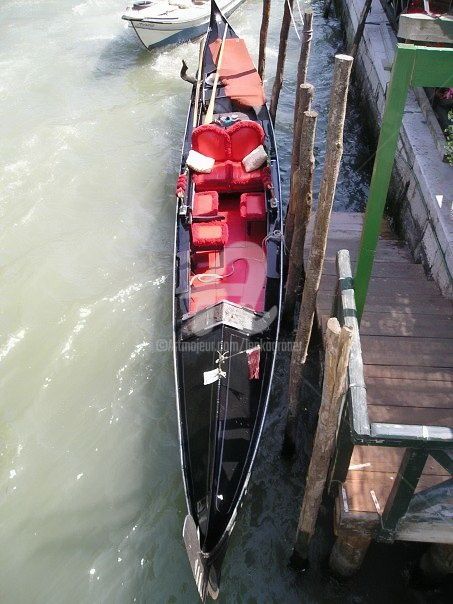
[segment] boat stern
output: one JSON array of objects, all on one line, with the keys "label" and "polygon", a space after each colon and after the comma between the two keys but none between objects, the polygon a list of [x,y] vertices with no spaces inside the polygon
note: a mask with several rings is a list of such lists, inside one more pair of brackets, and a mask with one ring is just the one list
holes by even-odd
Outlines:
[{"label": "boat stern", "polygon": [[208,595],[215,601],[219,593],[218,579],[215,562],[212,558],[202,553],[199,538],[198,530],[195,522],[192,516],[187,515],[184,522],[183,529],[183,537],[189,561],[197,588],[202,602],[205,602]]}]

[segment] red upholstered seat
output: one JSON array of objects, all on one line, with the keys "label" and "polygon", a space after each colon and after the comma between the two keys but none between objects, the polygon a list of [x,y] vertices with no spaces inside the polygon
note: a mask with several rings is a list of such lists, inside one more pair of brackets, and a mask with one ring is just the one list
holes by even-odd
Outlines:
[{"label": "red upholstered seat", "polygon": [[243,219],[254,221],[263,221],[266,217],[265,198],[264,193],[243,193],[240,198],[240,214]]},{"label": "red upholstered seat", "polygon": [[212,222],[198,223],[192,223],[191,228],[191,232],[193,249],[197,251],[220,250],[225,246],[228,240],[228,227],[223,221],[210,221]]},{"label": "red upholstered seat", "polygon": [[264,141],[264,132],[261,125],[252,121],[242,121],[235,124],[226,130],[214,124],[201,125],[192,132],[192,146],[194,150],[215,159],[214,167],[210,173],[193,173],[196,192],[216,191],[222,193],[228,192],[257,191],[264,190],[262,169],[247,173],[243,168],[241,160]]},{"label": "red upholstered seat", "polygon": [[229,189],[229,182],[231,178],[231,163],[230,161],[216,163],[210,173],[193,173],[193,180],[195,184],[196,191],[203,192],[215,190],[219,192],[227,192]]},{"label": "red upholstered seat", "polygon": [[229,192],[256,191],[263,190],[262,170],[257,170],[247,173],[244,169],[241,162],[235,162],[227,161],[215,165],[211,173],[205,174],[193,174],[193,178],[197,192],[206,192],[214,189],[220,193]]},{"label": "red upholstered seat", "polygon": [[196,127],[192,134],[192,148],[202,154],[212,158],[217,162],[221,162],[230,159],[234,161],[240,161],[254,149],[263,144],[265,135],[262,126],[256,122],[244,120],[236,123],[226,130],[216,124],[207,124]]},{"label": "red upholstered seat", "polygon": [[192,135],[192,148],[196,151],[204,155],[212,158],[217,162],[223,162],[230,158],[231,148],[230,138],[226,130],[215,124],[204,124],[194,129]]},{"label": "red upholstered seat", "polygon": [[240,121],[230,127],[227,131],[229,135],[231,147],[230,159],[234,161],[240,161],[258,146],[263,144],[264,140],[264,131],[261,125],[252,121]]},{"label": "red upholstered seat", "polygon": [[245,171],[241,162],[232,162],[232,171],[230,185],[230,190],[239,192],[244,191],[262,191],[264,188],[262,178],[262,171],[259,169],[248,173]]},{"label": "red upholstered seat", "polygon": [[192,213],[193,217],[214,216],[218,214],[219,204],[219,199],[217,191],[207,191],[205,192],[195,193],[193,201]]},{"label": "red upholstered seat", "polygon": [[205,174],[193,174],[193,180],[195,184],[195,188],[197,192],[205,192],[214,190],[220,193],[251,191],[259,191],[264,189],[262,169],[260,169],[247,173],[244,169],[241,162],[235,162],[227,161],[215,165],[211,173]]}]

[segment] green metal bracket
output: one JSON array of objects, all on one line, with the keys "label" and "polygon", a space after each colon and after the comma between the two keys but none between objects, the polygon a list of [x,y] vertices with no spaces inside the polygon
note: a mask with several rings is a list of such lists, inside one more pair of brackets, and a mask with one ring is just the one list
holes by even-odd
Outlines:
[{"label": "green metal bracket", "polygon": [[427,451],[420,450],[406,449],[395,481],[394,482],[384,510],[381,519],[382,526],[378,536],[379,541],[393,542],[399,522],[404,515],[406,514],[424,468],[428,455]]},{"label": "green metal bracket", "polygon": [[398,44],[387,95],[387,99],[375,159],[360,246],[354,283],[357,308],[357,316],[359,323],[363,313],[384,211],[405,104],[409,86],[446,87],[453,87],[453,48],[439,48]]}]

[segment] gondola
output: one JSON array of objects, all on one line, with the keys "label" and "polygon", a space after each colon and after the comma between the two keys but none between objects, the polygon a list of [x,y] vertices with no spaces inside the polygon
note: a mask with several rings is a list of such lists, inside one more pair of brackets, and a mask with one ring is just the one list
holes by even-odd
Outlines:
[{"label": "gondola", "polygon": [[174,281],[174,357],[181,460],[188,513],[184,521],[183,536],[192,570],[201,599],[217,598],[222,564],[231,532],[247,486],[265,420],[276,357],[282,295],[283,257],[282,216],[279,165],[274,134],[264,95],[262,83],[243,40],[237,36],[213,0],[209,28],[201,44],[197,77],[187,77],[185,68],[182,73],[193,85],[182,152],[181,170],[177,180]]}]

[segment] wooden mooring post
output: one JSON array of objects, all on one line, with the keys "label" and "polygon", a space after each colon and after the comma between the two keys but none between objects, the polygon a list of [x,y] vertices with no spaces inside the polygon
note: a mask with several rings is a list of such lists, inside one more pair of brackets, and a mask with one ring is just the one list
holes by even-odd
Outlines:
[{"label": "wooden mooring post", "polygon": [[322,180],[319,195],[311,247],[307,267],[295,345],[292,355],[290,369],[289,402],[287,421],[283,446],[283,452],[289,455],[295,450],[295,433],[298,403],[303,374],[303,367],[305,363],[312,329],[317,294],[320,283],[327,241],[328,231],[336,186],[343,149],[343,133],[350,76],[353,59],[346,55],[336,55],[333,81],[331,91],[327,135],[327,148]]},{"label": "wooden mooring post", "polygon": [[329,560],[329,566],[331,571],[338,576],[347,577],[351,577],[360,567],[364,559],[372,539],[370,535],[365,532],[360,532],[359,530],[355,532],[351,531],[339,534],[333,547],[331,553]]},{"label": "wooden mooring post", "polygon": [[311,212],[314,163],[314,148],[317,113],[312,111],[304,111],[302,134],[300,141],[300,164],[293,175],[291,197],[293,208],[293,219],[294,231],[291,235],[291,239],[286,239],[289,258],[283,318],[285,322],[290,323],[294,318],[294,311],[299,287],[303,274],[303,254],[306,231]]},{"label": "wooden mooring post", "polygon": [[294,229],[294,221],[297,202],[299,198],[301,181],[300,175],[297,168],[307,160],[307,154],[302,159],[301,154],[307,147],[303,147],[303,137],[307,135],[303,128],[303,121],[305,113],[310,111],[314,92],[314,88],[311,84],[305,83],[301,85],[301,94],[299,102],[299,109],[296,117],[295,115],[294,132],[299,131],[297,145],[293,145],[293,152],[291,174],[290,193],[285,224],[285,244],[289,255],[292,242]]},{"label": "wooden mooring post", "polygon": [[330,318],[328,322],[325,340],[325,358],[323,388],[317,428],[313,448],[312,455],[308,471],[304,496],[297,530],[295,547],[291,559],[291,563],[298,568],[305,567],[307,563],[309,542],[315,531],[316,522],[328,473],[329,465],[335,445],[337,428],[343,400],[346,388],[346,378],[352,341],[352,330],[345,326],[341,327],[336,318]]},{"label": "wooden mooring post", "polygon": [[275,123],[277,109],[281,88],[282,88],[284,67],[286,56],[288,36],[291,22],[291,16],[294,0],[285,0],[284,5],[284,10],[280,34],[279,50],[278,55],[275,79],[272,92],[269,112],[274,125]]},{"label": "wooden mooring post", "polygon": [[368,15],[371,9],[372,0],[366,0],[361,13],[359,20],[358,26],[353,39],[352,43],[348,49],[348,54],[354,58],[355,58],[358,48],[361,39],[363,35],[366,21]]},{"label": "wooden mooring post", "polygon": [[[304,99],[308,93],[307,89],[302,87],[306,82],[311,44],[313,30],[312,28],[313,12],[311,8],[307,8],[304,14],[302,38],[300,54],[298,65],[297,82],[295,103],[294,116],[294,131],[293,138],[292,159],[291,174],[293,174],[298,164],[299,156],[298,150],[300,145],[300,141],[302,129],[302,119],[304,111],[308,111],[311,107],[307,106],[300,112],[300,106],[304,104]],[[312,93],[310,101],[313,95]]]},{"label": "wooden mooring post", "polygon": [[313,12],[312,8],[308,7],[305,10],[303,18],[303,23],[301,47],[298,65],[298,87],[305,82],[307,78],[308,66],[313,30],[312,24],[313,22]]},{"label": "wooden mooring post", "polygon": [[261,79],[264,80],[265,69],[266,55],[266,46],[268,33],[270,14],[271,0],[263,0],[263,6],[262,19],[260,31],[260,44],[259,48],[258,69],[258,73]]}]

